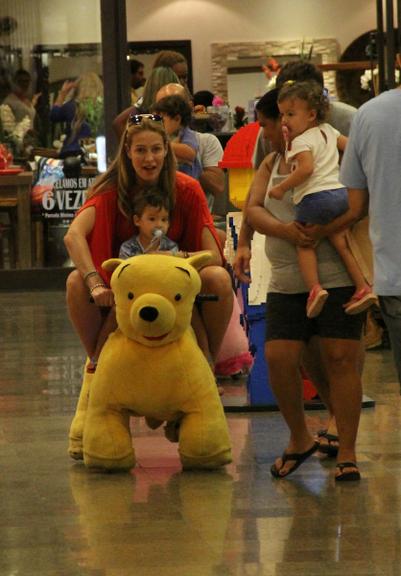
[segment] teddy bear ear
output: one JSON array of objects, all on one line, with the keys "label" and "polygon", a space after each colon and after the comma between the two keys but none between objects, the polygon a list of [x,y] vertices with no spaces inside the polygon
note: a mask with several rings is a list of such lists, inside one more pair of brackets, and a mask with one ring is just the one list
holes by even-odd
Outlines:
[{"label": "teddy bear ear", "polygon": [[209,251],[201,251],[189,257],[186,261],[196,269],[199,270],[203,267],[209,263],[212,258],[212,253]]},{"label": "teddy bear ear", "polygon": [[114,271],[124,260],[117,258],[112,258],[105,261],[101,265],[103,269],[110,273]]}]

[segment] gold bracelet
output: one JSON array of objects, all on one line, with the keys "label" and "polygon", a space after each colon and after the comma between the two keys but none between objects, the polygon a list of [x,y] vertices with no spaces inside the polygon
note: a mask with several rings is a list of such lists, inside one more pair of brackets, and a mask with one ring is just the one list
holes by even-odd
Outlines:
[{"label": "gold bracelet", "polygon": [[99,287],[107,288],[106,287],[104,283],[98,283],[94,284],[90,289],[89,287],[89,292],[91,296],[94,290],[95,289]]},{"label": "gold bracelet", "polygon": [[182,251],[183,257],[184,258],[186,259],[190,257],[190,254],[186,251]]},{"label": "gold bracelet", "polygon": [[83,280],[86,285],[88,278],[93,277],[91,276],[99,275],[99,274],[96,269],[92,271],[88,272],[83,276]]}]

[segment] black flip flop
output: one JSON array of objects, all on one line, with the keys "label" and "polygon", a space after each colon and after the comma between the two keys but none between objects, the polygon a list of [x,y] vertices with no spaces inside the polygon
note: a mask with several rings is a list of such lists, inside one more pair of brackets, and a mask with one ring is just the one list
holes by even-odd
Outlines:
[{"label": "black flip flop", "polygon": [[[315,442],[312,447],[308,450],[302,453],[286,453],[285,451],[281,457],[282,461],[282,465],[280,469],[277,468],[275,464],[272,465],[270,470],[273,477],[279,479],[284,478],[295,471],[305,460],[318,450],[319,446],[319,442]],[[284,465],[287,461],[291,461],[295,462],[294,466],[285,474],[281,476],[280,471]]]},{"label": "black flip flop", "polygon": [[318,433],[318,440],[321,438],[325,438],[328,442],[328,444],[319,444],[319,452],[325,454],[330,457],[337,457],[339,447],[330,443],[337,442],[338,444],[339,439],[337,435],[331,434],[326,430],[320,430]]},{"label": "black flip flop", "polygon": [[[340,469],[340,474],[335,477],[335,481],[338,482],[355,481],[359,481],[361,477],[356,463],[351,461],[347,462],[341,462],[336,464],[336,468]],[[347,472],[343,472],[344,468],[357,468],[356,471]]]}]

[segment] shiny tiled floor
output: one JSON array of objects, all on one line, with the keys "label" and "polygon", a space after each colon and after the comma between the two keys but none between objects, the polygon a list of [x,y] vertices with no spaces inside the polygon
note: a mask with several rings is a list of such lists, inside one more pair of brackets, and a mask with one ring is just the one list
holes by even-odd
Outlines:
[{"label": "shiny tiled floor", "polygon": [[[105,475],[90,473],[66,455],[67,433],[79,389],[82,353],[66,317],[63,293],[0,293],[0,576],[318,576],[397,576],[401,574],[401,402],[389,351],[368,352],[364,378],[366,394],[376,400],[376,408],[363,410],[359,441],[360,465],[363,479],[359,485],[334,486],[334,463],[313,457],[288,480],[273,481],[268,470],[273,458],[285,446],[286,430],[278,413],[230,414],[228,418],[236,457],[225,472],[181,473],[175,446],[139,422],[134,424],[139,465],[131,474]],[[323,423],[324,412],[310,412],[310,424],[316,431]]]}]

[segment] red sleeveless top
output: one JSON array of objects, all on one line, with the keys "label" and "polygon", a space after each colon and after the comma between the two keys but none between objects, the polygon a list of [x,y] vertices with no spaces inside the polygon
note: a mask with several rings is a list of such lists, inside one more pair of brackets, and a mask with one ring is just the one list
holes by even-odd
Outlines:
[{"label": "red sleeveless top", "polygon": [[[181,250],[192,252],[202,250],[202,232],[205,227],[209,229],[215,240],[221,256],[222,252],[221,247],[206,200],[204,193],[198,181],[189,176],[177,171],[176,176],[176,201],[167,236],[172,240],[176,242]],[[79,212],[91,206],[95,207],[96,213],[95,225],[87,239],[95,266],[108,285],[111,276],[101,268],[101,263],[110,258],[118,257],[120,245],[134,234],[134,227],[132,221],[128,220],[120,211],[118,207],[117,188],[113,187],[92,197],[85,202]]]}]

